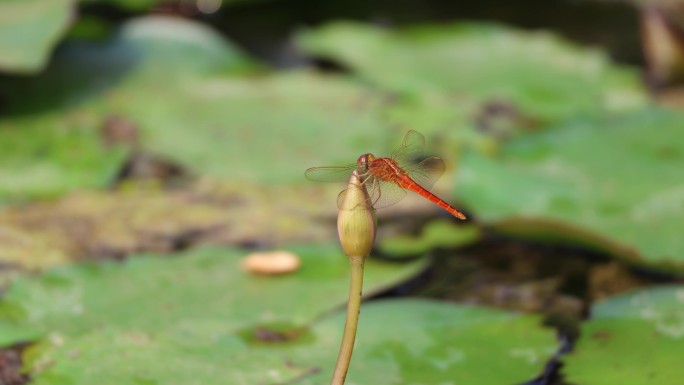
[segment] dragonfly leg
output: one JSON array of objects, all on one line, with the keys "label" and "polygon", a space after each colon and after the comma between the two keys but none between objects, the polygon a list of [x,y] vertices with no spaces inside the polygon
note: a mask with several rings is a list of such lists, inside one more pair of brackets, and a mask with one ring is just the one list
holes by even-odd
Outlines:
[{"label": "dragonfly leg", "polygon": [[372,176],[370,170],[365,171],[367,172],[362,173],[358,173],[358,175],[362,182],[362,184],[365,184]]}]

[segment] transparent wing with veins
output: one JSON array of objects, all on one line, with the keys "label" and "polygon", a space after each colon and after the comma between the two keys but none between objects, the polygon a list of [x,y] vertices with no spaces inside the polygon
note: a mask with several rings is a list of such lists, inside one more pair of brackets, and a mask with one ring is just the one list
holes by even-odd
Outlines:
[{"label": "transparent wing with veins", "polygon": [[[305,171],[305,177],[309,180],[319,182],[345,182],[349,180],[354,170],[358,169],[357,163],[344,166],[334,166],[314,167],[310,168]],[[375,178],[369,173],[367,172],[362,175],[362,184],[366,190],[369,196],[369,200],[371,204],[377,200],[375,197],[371,197],[371,193],[379,194],[375,180]],[[349,187],[338,194],[338,207],[343,209],[344,198],[349,190]]]},{"label": "transparent wing with veins", "polygon": [[403,167],[402,167],[407,173],[412,180],[427,190],[429,190],[433,187],[435,182],[441,177],[445,170],[445,166],[443,160],[435,155],[424,159],[417,163]]},{"label": "transparent wing with veins", "polygon": [[413,130],[409,130],[405,136],[401,144],[389,157],[393,159],[401,165],[403,164],[407,165],[414,164],[418,159],[424,158],[425,140],[423,135]]},{"label": "transparent wing with veins", "polygon": [[438,157],[425,157],[425,139],[423,135],[415,131],[411,130],[406,135],[401,145],[392,153],[391,158],[395,160],[399,166],[403,169],[412,180],[427,190],[431,189],[435,182],[444,173],[445,167],[443,160]]},{"label": "transparent wing with veins", "polygon": [[[365,187],[368,194],[370,204],[376,209],[383,208],[397,203],[407,195],[407,191],[395,183],[387,181],[383,181],[373,176],[370,176],[364,180],[363,185]],[[342,208],[342,204],[349,189],[344,189],[338,196],[338,207]]]},{"label": "transparent wing with veins", "polygon": [[[425,138],[421,134],[415,131],[408,131],[401,145],[393,152],[391,156],[413,181],[428,190],[433,186],[435,181],[444,173],[444,163],[439,157],[424,157]],[[381,179],[367,173],[363,177],[363,184],[368,194],[370,203],[377,209],[390,206],[398,202],[407,195],[407,191],[395,182]],[[313,181],[328,182],[337,182],[348,181],[351,174],[358,167],[355,163],[348,166],[316,167],[306,170],[305,174],[306,178]],[[338,207],[340,207],[347,192],[346,188],[338,196]]]},{"label": "transparent wing with veins", "polygon": [[318,182],[343,182],[348,181],[354,170],[358,167],[356,163],[343,166],[334,166],[314,167],[310,168],[305,171],[305,176],[308,180]]}]

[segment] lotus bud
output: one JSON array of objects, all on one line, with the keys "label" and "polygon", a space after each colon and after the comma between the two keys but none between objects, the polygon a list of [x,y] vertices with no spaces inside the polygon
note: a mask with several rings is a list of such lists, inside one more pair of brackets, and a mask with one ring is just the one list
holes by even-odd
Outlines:
[{"label": "lotus bud", "polygon": [[354,171],[348,183],[348,188],[344,191],[340,197],[338,219],[337,224],[338,230],[338,234],[342,248],[346,255],[350,257],[365,257],[370,254],[376,234],[376,219],[375,210],[371,203],[366,189],[357,171]]}]

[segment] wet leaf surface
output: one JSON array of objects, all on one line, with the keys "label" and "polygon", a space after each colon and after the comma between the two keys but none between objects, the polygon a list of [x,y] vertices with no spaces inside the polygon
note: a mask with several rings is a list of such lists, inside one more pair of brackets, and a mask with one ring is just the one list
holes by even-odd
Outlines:
[{"label": "wet leaf surface", "polygon": [[91,188],[102,187],[112,180],[126,156],[126,149],[119,147],[106,148],[101,144],[97,129],[99,117],[92,112],[63,111],[59,113],[48,113],[31,116],[11,118],[0,118],[0,160],[4,166],[0,171],[0,204],[15,201],[25,201],[31,198],[50,198],[80,188]]},{"label": "wet leaf surface", "polygon": [[684,244],[679,236],[683,191],[681,172],[684,163],[680,124],[682,116],[677,113],[655,110],[648,110],[637,114],[575,123],[551,131],[523,137],[509,143],[496,156],[486,157],[471,152],[464,158],[457,175],[458,191],[464,202],[484,220],[499,223],[500,229],[511,233],[578,240],[586,244],[604,248],[633,263],[643,263],[664,269],[683,269],[681,250]]},{"label": "wet leaf surface", "polygon": [[[141,94],[142,89],[159,87],[173,77],[173,84],[183,84],[198,77],[218,73],[227,74],[242,73],[258,66],[215,32],[200,24],[175,18],[157,16],[132,20],[123,26],[111,40],[99,43],[87,42],[75,42],[65,45],[45,72],[36,77],[4,79],[0,93],[6,101],[3,105],[4,116],[0,120],[0,158],[4,166],[0,173],[0,202],[50,197],[81,188],[101,188],[112,182],[132,150],[137,149],[137,143],[112,143],[106,139],[114,115],[126,120],[120,113],[122,109],[117,100],[130,97],[133,104],[149,109],[151,97]],[[142,122],[127,119],[134,126]],[[147,126],[135,130],[144,130]]]},{"label": "wet leaf surface", "polygon": [[28,111],[39,107],[55,109],[61,106],[72,106],[86,102],[94,96],[106,95],[111,89],[144,84],[148,86],[164,84],[178,84],[197,77],[213,74],[242,74],[261,67],[257,61],[251,58],[217,32],[204,24],[179,17],[155,15],[130,19],[120,25],[107,37],[100,40],[75,39],[64,42],[45,71],[32,77],[6,79],[3,92],[13,97],[8,98],[8,107],[12,113]]},{"label": "wet leaf surface", "polygon": [[[483,308],[460,306],[422,300],[398,300],[370,303],[362,308],[357,346],[348,377],[348,384],[382,383],[393,384],[437,384],[462,381],[470,383],[493,384],[504,382],[522,382],[536,376],[557,346],[553,333],[540,327],[540,320],[534,316],[524,316]],[[314,327],[318,336],[325,336],[331,347],[320,351],[320,357],[316,361],[331,368],[318,378],[313,378],[301,384],[312,384],[324,382],[332,368],[331,363],[336,352],[333,347],[341,336],[342,316],[338,316]],[[304,353],[313,356],[318,349],[311,347],[312,352]]]},{"label": "wet leaf surface", "polygon": [[[138,89],[117,101],[118,108],[128,117],[143,127],[145,138],[142,145],[148,150],[165,156],[188,167],[190,171],[215,177],[264,182],[290,182],[304,183],[303,170],[310,166],[343,165],[355,162],[366,146],[384,149],[395,144],[393,132],[383,124],[380,109],[382,99],[376,94],[346,79],[312,73],[290,73],[248,79],[212,78],[195,82],[180,90],[174,90],[171,97],[160,97],[168,92],[162,89]],[[159,100],[154,109],[137,102],[152,98]]]},{"label": "wet leaf surface", "polygon": [[46,65],[54,47],[71,22],[74,10],[73,6],[74,0],[1,0],[0,5],[0,53],[0,71],[5,72],[33,73],[41,70]]},{"label": "wet leaf surface", "polygon": [[300,34],[298,42],[309,53],[338,61],[356,71],[360,76],[385,89],[420,94],[440,91],[469,100],[481,101],[498,100],[512,104],[535,119],[548,122],[576,115],[591,114],[603,111],[637,107],[643,104],[644,94],[637,75],[629,69],[613,66],[601,52],[579,48],[550,34],[522,32],[495,25],[469,24],[415,27],[394,32],[357,23],[333,23],[320,28],[306,31]]},{"label": "wet leaf surface", "polygon": [[[159,383],[245,384],[280,384],[309,373],[311,368],[300,366],[283,359],[276,348],[269,351],[248,348],[238,336],[230,333],[216,323],[190,322],[185,326],[172,331],[145,332],[110,329],[95,330],[78,337],[69,337],[56,342],[47,342],[36,347],[29,355],[31,361],[34,384],[90,384],[94,382],[105,385],[115,385]],[[103,344],[107,344],[107,349],[102,349]]]},{"label": "wet leaf surface", "polygon": [[[272,345],[249,346],[219,324],[193,321],[174,329],[152,331],[147,333],[110,330],[94,330],[80,337],[46,341],[29,354],[36,384],[87,384],[98,378],[104,384],[123,384],[134,383],[142,378],[150,382],[186,379],[209,384],[229,383],[234,384],[319,384],[326,381],[331,374],[345,316],[340,312],[313,324],[309,332],[299,340]],[[415,300],[370,302],[362,307],[358,343],[347,383],[418,384],[441,384],[456,381],[464,381],[482,384],[498,384],[502,382],[523,382],[537,375],[556,348],[556,342],[552,331],[539,327],[539,319],[533,316],[516,315],[488,309],[455,306],[443,303]],[[111,341],[106,350],[100,349],[105,340]]]},{"label": "wet leaf surface", "polygon": [[582,335],[573,352],[563,358],[565,364],[563,371],[568,381],[587,385],[612,383],[631,384],[678,384],[684,373],[679,358],[684,347],[684,287],[673,285],[634,291],[615,297],[610,298],[593,306],[590,320],[582,325]]},{"label": "wet leaf surface", "polygon": [[[5,345],[21,341],[45,338],[51,334],[69,336],[78,335],[103,326],[144,332],[166,329],[193,320],[220,324],[224,330],[235,330],[260,323],[280,321],[303,325],[345,302],[348,283],[348,260],[335,245],[289,247],[302,259],[302,268],[293,274],[277,277],[251,276],[240,268],[241,259],[247,253],[233,249],[205,248],[179,253],[173,258],[156,256],[132,258],[124,263],[107,263],[79,265],[51,270],[40,276],[17,279],[0,303],[0,344]],[[366,271],[366,293],[375,292],[407,279],[422,269],[425,263],[419,261],[408,264],[394,264],[385,262],[369,261]]]},{"label": "wet leaf surface", "polygon": [[384,237],[378,241],[378,249],[383,253],[391,254],[393,257],[400,256],[411,256],[422,255],[433,249],[442,248],[455,248],[468,245],[478,240],[479,234],[478,229],[472,226],[461,226],[445,220],[435,220],[426,225],[417,236],[404,235],[391,237]]}]

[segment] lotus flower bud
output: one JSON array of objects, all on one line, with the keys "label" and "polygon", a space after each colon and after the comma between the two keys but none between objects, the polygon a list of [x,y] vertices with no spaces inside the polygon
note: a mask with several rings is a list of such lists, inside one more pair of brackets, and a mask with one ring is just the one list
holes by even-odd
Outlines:
[{"label": "lotus flower bud", "polygon": [[376,234],[376,219],[375,210],[372,206],[366,188],[362,185],[362,181],[357,171],[354,171],[349,181],[347,189],[340,196],[338,219],[337,224],[338,230],[338,234],[342,248],[346,255],[350,257],[365,257],[370,254]]}]

